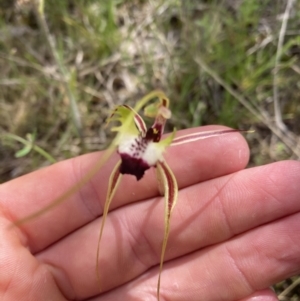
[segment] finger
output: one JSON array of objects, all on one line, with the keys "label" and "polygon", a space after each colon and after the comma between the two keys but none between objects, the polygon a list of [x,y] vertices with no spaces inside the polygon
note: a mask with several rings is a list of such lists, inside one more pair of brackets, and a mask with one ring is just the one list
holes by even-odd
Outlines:
[{"label": "finger", "polygon": [[[99,158],[99,154],[95,153],[62,162],[2,185],[0,189],[0,197],[8,217],[12,220],[17,220],[39,210],[61,195],[80,180],[92,167]],[[166,157],[178,180],[180,188],[215,177],[230,173],[244,168],[248,161],[249,153],[248,147],[243,137],[238,132],[218,137],[183,145],[171,147],[167,151]],[[117,158],[115,155],[90,181],[87,185],[67,200],[49,212],[27,224],[22,225],[23,232],[27,239],[29,247],[35,252],[40,250],[64,236],[92,220],[102,212],[109,175]],[[158,193],[154,175],[149,171],[144,179],[138,182],[131,176],[124,177],[110,208],[117,208],[125,204],[153,196]],[[202,130],[208,130],[224,128],[225,127],[210,127],[181,131],[179,135]]]},{"label": "finger", "polygon": [[[254,293],[249,296],[239,300],[238,301],[278,301],[278,298],[272,289],[263,289],[265,290],[261,290]],[[106,296],[100,296],[102,297],[97,297],[89,299],[88,301],[109,301]],[[135,301],[142,300],[154,300],[152,301],[158,300],[152,295],[150,298],[150,299],[135,299]],[[202,300],[201,296],[198,297],[200,298],[196,300]],[[181,301],[188,300],[189,299],[185,299]],[[146,296],[149,298],[149,294]],[[233,301],[237,301],[238,300],[231,300]],[[139,292],[142,294],[143,294],[143,292]]]},{"label": "finger", "polygon": [[[166,256],[166,260],[174,259],[207,246],[222,242],[235,236],[270,222],[300,211],[298,184],[300,180],[300,162],[286,161],[241,171],[234,174],[202,183],[185,189],[180,192],[178,206],[174,211]],[[140,275],[159,262],[164,225],[163,220],[163,202],[158,198],[142,202],[132,204],[114,211],[109,215],[103,237],[99,266],[102,277],[102,287],[104,291],[114,288]],[[41,259],[63,270],[74,287],[78,288],[78,294],[82,296],[91,291],[96,293],[98,289],[95,274],[96,244],[99,227],[97,222],[88,225],[41,254]],[[115,275],[107,278],[106,275]]]},{"label": "finger", "polygon": [[269,288],[270,289],[266,289],[259,291],[258,291],[254,293],[249,296],[239,300],[240,301],[278,301],[278,297],[277,296],[273,290]]},{"label": "finger", "polygon": [[[300,213],[278,220],[247,232],[221,244],[215,245],[166,263],[162,276],[161,293],[160,300],[182,301],[186,300],[193,301],[203,300],[210,301],[220,300],[225,301],[245,300],[257,291],[265,289],[275,283],[300,272],[300,260],[299,253],[300,245],[299,236],[300,226],[299,221]],[[92,300],[96,301],[109,301],[123,299],[128,301],[145,300],[155,300],[158,269],[157,266],[137,279]]]},{"label": "finger", "polygon": [[2,214],[0,209],[0,240],[1,244],[0,251],[0,300],[37,301],[43,300],[48,301],[52,300],[61,301],[65,301],[67,300],[61,293],[54,280],[52,275],[45,265],[41,265],[21,243],[18,236],[14,230],[10,231],[6,231],[10,223]]}]

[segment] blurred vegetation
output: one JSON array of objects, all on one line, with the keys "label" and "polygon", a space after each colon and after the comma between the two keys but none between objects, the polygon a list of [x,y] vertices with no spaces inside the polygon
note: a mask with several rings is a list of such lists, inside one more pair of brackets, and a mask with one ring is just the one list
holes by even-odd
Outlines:
[{"label": "blurred vegetation", "polygon": [[[300,1],[294,1],[292,10],[288,13],[282,48],[277,46],[288,0],[255,0],[251,1],[235,0],[212,1],[176,0],[106,0],[49,1],[45,3],[45,19],[50,30],[46,33],[38,16],[34,0],[0,0],[0,133],[1,137],[0,154],[0,175],[2,182],[62,159],[105,148],[112,137],[104,129],[104,121],[111,109],[117,104],[124,103],[132,104],[142,96],[154,89],[162,89],[170,97],[174,114],[170,127],[183,128],[208,124],[222,124],[243,129],[253,128],[255,133],[247,136],[252,154],[250,165],[257,165],[289,158],[299,158],[300,110],[299,102],[300,92]],[[274,118],[274,83],[278,91],[283,121],[287,127],[286,131],[279,130]],[[300,300],[296,291],[297,287],[286,295],[282,295],[282,300]],[[281,290],[285,289],[287,281],[277,287]],[[54,44],[55,51],[51,50],[51,40]],[[280,59],[276,67],[276,55]]]}]

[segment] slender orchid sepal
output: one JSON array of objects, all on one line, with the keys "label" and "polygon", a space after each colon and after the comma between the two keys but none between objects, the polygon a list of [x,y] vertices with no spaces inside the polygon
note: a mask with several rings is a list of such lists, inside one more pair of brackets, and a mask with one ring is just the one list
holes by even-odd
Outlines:
[{"label": "slender orchid sepal", "polygon": [[165,228],[160,260],[159,273],[157,285],[157,300],[160,301],[160,288],[161,276],[164,260],[170,229],[170,225],[171,215],[174,208],[177,202],[178,196],[178,187],[176,179],[173,173],[169,167],[166,162],[158,162],[157,167],[157,179],[159,183],[160,192],[164,195],[165,201],[165,216],[164,220]]},{"label": "slender orchid sepal", "polygon": [[229,129],[227,130],[215,130],[189,134],[174,138],[171,144],[171,146],[174,146],[183,144],[193,142],[200,140],[218,136],[225,134],[237,132],[243,133],[242,132],[246,133],[250,133],[254,131],[250,130],[241,130],[233,129]]},{"label": "slender orchid sepal", "polygon": [[97,246],[96,259],[96,272],[98,283],[100,288],[101,286],[99,271],[99,264],[100,246],[101,238],[102,240],[103,231],[107,216],[109,209],[111,203],[117,188],[120,182],[122,174],[120,172],[121,159],[115,166],[110,176],[109,180],[108,189],[105,202],[100,229]]}]

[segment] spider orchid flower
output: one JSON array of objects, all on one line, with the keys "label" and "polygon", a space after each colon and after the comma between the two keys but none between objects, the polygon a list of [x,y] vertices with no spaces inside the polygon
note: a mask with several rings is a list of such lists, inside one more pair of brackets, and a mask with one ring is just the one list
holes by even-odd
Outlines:
[{"label": "spider orchid flower", "polygon": [[157,101],[145,107],[144,111],[144,115],[154,119],[154,123],[151,127],[147,128],[145,122],[136,110],[126,105],[117,106],[106,122],[116,121],[121,124],[110,129],[118,134],[114,141],[117,151],[121,158],[113,170],[110,177],[99,237],[97,251],[97,259],[96,270],[99,283],[99,264],[100,242],[102,237],[104,226],[110,205],[121,178],[123,174],[129,174],[135,176],[137,180],[141,179],[146,171],[152,167],[156,169],[159,190],[165,199],[165,210],[164,219],[165,227],[160,260],[159,273],[157,287],[157,298],[159,301],[161,275],[169,233],[171,215],[177,201],[178,191],[178,186],[174,175],[170,168],[164,159],[163,155],[167,147],[178,145],[228,133],[236,132],[240,130],[228,130],[210,131],[191,134],[175,138],[175,130],[163,140],[162,137],[167,120],[171,118],[171,112],[169,108],[169,100],[161,91],[157,91],[148,97],[144,98],[136,107],[139,109],[152,99],[157,96]]}]

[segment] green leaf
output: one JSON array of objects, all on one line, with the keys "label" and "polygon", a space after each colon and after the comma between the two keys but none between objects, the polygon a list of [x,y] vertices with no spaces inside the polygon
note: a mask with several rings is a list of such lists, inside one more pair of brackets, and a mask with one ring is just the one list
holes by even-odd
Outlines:
[{"label": "green leaf", "polygon": [[27,144],[20,150],[15,153],[15,157],[18,158],[24,157],[25,156],[29,154],[33,147],[33,145],[28,143],[29,144]]}]

